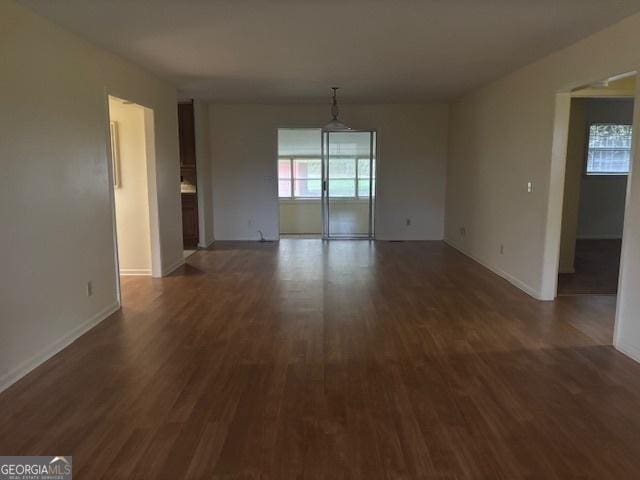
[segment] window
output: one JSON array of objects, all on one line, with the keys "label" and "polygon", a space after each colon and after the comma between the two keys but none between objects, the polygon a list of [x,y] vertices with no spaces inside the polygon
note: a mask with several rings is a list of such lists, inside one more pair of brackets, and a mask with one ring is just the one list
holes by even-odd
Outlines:
[{"label": "window", "polygon": [[279,197],[292,197],[292,172],[291,161],[287,160],[279,159],[278,164],[278,185]]},{"label": "window", "polygon": [[588,148],[586,171],[586,175],[625,175],[629,173],[632,139],[632,129],[631,125],[610,124],[592,124],[589,129]]},{"label": "window", "polygon": [[[357,185],[359,197],[368,197],[370,188],[370,164],[369,159],[358,159],[358,181]],[[373,171],[372,173],[373,185],[371,185],[371,192],[372,196],[375,196],[375,160],[373,160]]]},{"label": "window", "polygon": [[[301,158],[291,157],[285,158],[281,156],[278,161],[278,181],[280,198],[320,198],[322,186],[322,163],[320,158]],[[347,198],[369,198],[369,158],[331,158],[329,166],[329,196]],[[375,159],[374,162],[374,183],[372,187],[372,192],[375,196]]]},{"label": "window", "polygon": [[322,176],[321,171],[321,159],[297,158],[280,158],[278,162],[279,182],[279,197],[284,198],[321,198],[321,193]]},{"label": "window", "polygon": [[354,158],[330,158],[328,167],[329,193],[329,197],[345,197],[352,198],[356,196],[356,162]]}]

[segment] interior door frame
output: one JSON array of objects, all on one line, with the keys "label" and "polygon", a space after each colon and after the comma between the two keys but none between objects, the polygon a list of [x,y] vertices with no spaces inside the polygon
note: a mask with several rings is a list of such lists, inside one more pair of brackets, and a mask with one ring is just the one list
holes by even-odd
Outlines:
[{"label": "interior door frame", "polygon": [[151,270],[148,275],[154,278],[160,278],[167,274],[162,269],[162,251],[160,238],[159,219],[156,142],[155,117],[155,110],[144,103],[135,100],[129,96],[104,88],[104,117],[106,148],[109,201],[111,213],[115,275],[115,287],[118,304],[121,305],[121,287],[120,276],[124,275],[120,270],[119,248],[118,243],[116,207],[113,162],[112,142],[110,125],[111,117],[109,102],[110,98],[127,101],[143,109],[145,150],[146,156],[145,161],[148,202],[151,263]]},{"label": "interior door frame", "polygon": [[[379,190],[377,185],[378,175],[379,157],[378,134],[377,129],[361,129],[339,130],[322,129],[321,134],[321,169],[322,173],[321,196],[322,236],[323,240],[375,240],[375,216],[376,198]],[[366,235],[343,235],[337,236],[331,235],[330,228],[330,211],[329,204],[330,198],[328,194],[329,183],[328,172],[329,139],[332,133],[369,133],[370,147],[369,160],[370,164],[369,183],[368,232]],[[356,193],[358,188],[358,179],[356,175]],[[375,166],[372,164],[375,158]],[[376,195],[372,194],[375,190]]]}]

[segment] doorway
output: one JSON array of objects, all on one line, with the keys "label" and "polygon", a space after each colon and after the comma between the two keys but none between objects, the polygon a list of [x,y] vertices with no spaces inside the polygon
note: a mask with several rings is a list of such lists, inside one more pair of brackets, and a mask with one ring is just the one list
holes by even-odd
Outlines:
[{"label": "doorway", "polygon": [[278,149],[278,157],[277,161],[278,177],[279,229],[280,238],[320,238],[322,233],[322,171],[321,128],[280,128],[277,133]]},{"label": "doorway", "polygon": [[178,103],[179,158],[180,162],[180,181],[182,216],[183,253],[185,259],[197,251],[200,237],[199,225],[198,184],[196,154],[194,104],[193,100]]},{"label": "doorway", "polygon": [[156,189],[150,188],[150,178],[155,170],[155,159],[153,113],[151,109],[127,100],[108,95],[108,104],[111,162],[111,186],[113,194],[114,224],[118,274],[122,276],[131,275],[146,275],[160,276],[159,252],[157,246],[157,235],[153,234],[151,226],[153,217],[152,210],[156,204],[151,196]]},{"label": "doorway", "polygon": [[568,133],[557,295],[617,295],[628,175],[631,161],[633,112],[634,108],[635,76],[617,80],[601,82],[573,92],[571,100]]},{"label": "doorway", "polygon": [[376,130],[350,130],[334,131],[317,128],[280,128],[277,133],[278,139],[278,180],[279,230],[280,238],[368,239],[374,238],[376,181]]},{"label": "doorway", "polygon": [[323,185],[322,191],[323,239],[374,239],[375,174],[376,168],[376,130],[344,130],[338,131],[324,130],[322,133]]}]

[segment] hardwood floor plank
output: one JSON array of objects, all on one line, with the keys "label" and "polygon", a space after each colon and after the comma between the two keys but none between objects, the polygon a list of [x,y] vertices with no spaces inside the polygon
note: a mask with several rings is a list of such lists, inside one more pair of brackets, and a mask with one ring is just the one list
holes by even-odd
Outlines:
[{"label": "hardwood floor plank", "polygon": [[270,244],[221,242],[190,257],[186,265],[167,278],[123,277],[123,308],[0,395],[0,454],[73,454],[75,478],[304,479],[636,479],[640,470],[640,366],[611,347],[615,297],[563,297],[554,302],[536,301],[441,242],[324,242],[317,240],[289,240]]}]

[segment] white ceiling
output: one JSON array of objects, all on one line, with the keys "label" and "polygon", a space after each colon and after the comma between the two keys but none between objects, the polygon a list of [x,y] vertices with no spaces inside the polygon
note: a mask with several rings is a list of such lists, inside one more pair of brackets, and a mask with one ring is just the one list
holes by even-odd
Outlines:
[{"label": "white ceiling", "polygon": [[342,86],[342,100],[354,102],[412,102],[451,98],[513,70],[605,27],[640,10],[640,0],[59,0],[19,0],[22,4],[100,45],[144,66],[176,84],[183,96],[222,102],[303,102],[326,101],[331,85]]}]

